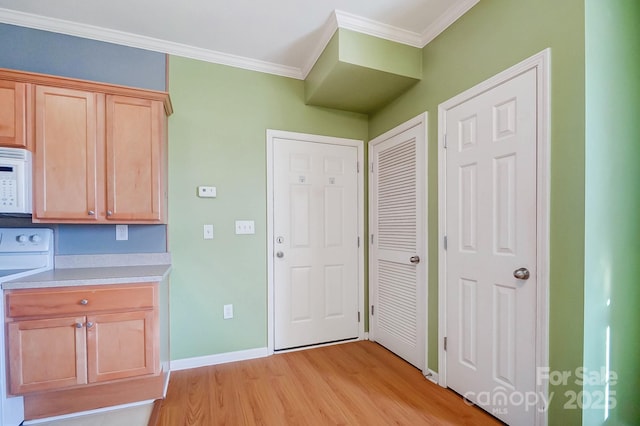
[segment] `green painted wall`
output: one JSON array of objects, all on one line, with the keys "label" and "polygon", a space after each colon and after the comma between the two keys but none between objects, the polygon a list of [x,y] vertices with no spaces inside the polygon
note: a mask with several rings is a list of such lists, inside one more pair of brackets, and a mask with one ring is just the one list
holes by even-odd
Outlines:
[{"label": "green painted wall", "polygon": [[[637,401],[637,392],[640,387],[640,311],[637,306],[640,301],[640,222],[637,215],[640,210],[640,166],[640,48],[640,3],[636,0],[586,0],[586,165],[585,272],[585,333],[584,356],[586,370],[596,372],[593,383],[585,387],[585,411],[583,417],[583,425],[637,425],[640,420],[640,406]],[[605,386],[600,379],[608,376],[599,372],[607,366],[608,358],[610,371],[615,373],[618,381],[610,383],[611,408],[607,414],[603,404],[596,404],[605,393]]]},{"label": "green painted wall", "polygon": [[[423,79],[392,103],[370,118],[369,134],[372,138],[426,110],[429,114],[429,244],[429,368],[437,370],[438,280],[437,247],[437,130],[438,104],[548,47],[552,48],[551,167],[550,366],[552,370],[571,371],[582,365],[584,274],[584,193],[585,117],[584,0],[535,0],[525,1],[503,0],[483,0],[423,49]],[[554,396],[550,407],[549,425],[581,423],[581,410],[564,410],[563,406],[568,399],[564,392],[579,392],[582,388],[570,379],[566,386],[557,386],[550,389]]]},{"label": "green painted wall", "polygon": [[422,69],[421,49],[403,44],[344,29],[338,29],[340,46],[339,53],[340,61],[349,63],[416,79],[421,79]]},{"label": "green painted wall", "polygon": [[364,113],[369,113],[379,109],[407,90],[420,79],[422,72],[422,53],[421,49],[344,29],[338,29],[335,33],[305,80],[305,99],[308,104]]},{"label": "green painted wall", "polygon": [[[169,248],[174,259],[171,279],[171,359],[180,359],[263,347],[267,347],[266,141],[266,128],[367,140],[367,116],[304,105],[304,87],[302,81],[244,70],[177,57],[170,57],[169,72],[169,88],[175,112],[169,119]],[[234,220],[255,220],[256,235],[234,235]],[[196,196],[197,185],[215,185],[218,192],[216,199],[201,199]],[[234,320],[222,320],[223,304],[234,304]],[[202,236],[204,223],[214,224],[214,239],[205,241]]]}]

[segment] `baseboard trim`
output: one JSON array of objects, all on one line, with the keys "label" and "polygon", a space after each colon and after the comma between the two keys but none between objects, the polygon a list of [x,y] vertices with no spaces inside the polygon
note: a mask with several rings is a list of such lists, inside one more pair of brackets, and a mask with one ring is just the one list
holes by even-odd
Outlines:
[{"label": "baseboard trim", "polygon": [[172,360],[170,364],[171,371],[177,371],[220,364],[266,357],[269,355],[267,347],[258,348],[232,352],[182,359],[176,360]]},{"label": "baseboard trim", "polygon": [[438,384],[439,382],[439,377],[438,373],[430,369],[426,370],[428,371],[427,375],[425,375],[425,378],[430,381],[434,383],[434,384]]},{"label": "baseboard trim", "polygon": [[171,371],[168,369],[167,368],[165,375],[163,391],[162,398],[164,399],[166,396],[170,379]]}]

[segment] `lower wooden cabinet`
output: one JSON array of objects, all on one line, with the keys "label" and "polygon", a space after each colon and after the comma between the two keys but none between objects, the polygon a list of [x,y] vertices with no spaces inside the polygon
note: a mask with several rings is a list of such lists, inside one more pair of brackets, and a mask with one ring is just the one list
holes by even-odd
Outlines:
[{"label": "lower wooden cabinet", "polygon": [[63,317],[63,318],[17,321],[8,324],[9,370],[9,392],[15,395],[83,384],[87,382],[87,376],[86,335],[84,327],[76,327],[83,324],[84,317]]},{"label": "lower wooden cabinet", "polygon": [[86,387],[99,391],[101,385],[109,385],[136,378],[151,378],[162,374],[159,354],[160,340],[158,294],[158,283],[139,283],[122,285],[69,287],[50,289],[18,290],[8,291],[6,295],[7,317],[7,339],[9,359],[9,393],[13,395],[26,395]]},{"label": "lower wooden cabinet", "polygon": [[159,369],[156,329],[158,311],[156,310],[96,315],[87,317],[86,327],[87,337],[87,371],[89,383],[101,382],[158,373]]}]

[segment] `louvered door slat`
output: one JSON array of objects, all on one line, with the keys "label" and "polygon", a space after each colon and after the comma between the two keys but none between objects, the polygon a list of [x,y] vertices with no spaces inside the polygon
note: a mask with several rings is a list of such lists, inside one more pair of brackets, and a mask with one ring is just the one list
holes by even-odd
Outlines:
[{"label": "louvered door slat", "polygon": [[[378,166],[378,222],[377,226],[379,237],[378,245],[380,249],[415,252],[416,248],[415,236],[416,232],[416,161],[415,157],[416,147],[416,139],[411,139],[380,152]],[[400,240],[395,237],[399,234],[405,235],[409,238]]]}]

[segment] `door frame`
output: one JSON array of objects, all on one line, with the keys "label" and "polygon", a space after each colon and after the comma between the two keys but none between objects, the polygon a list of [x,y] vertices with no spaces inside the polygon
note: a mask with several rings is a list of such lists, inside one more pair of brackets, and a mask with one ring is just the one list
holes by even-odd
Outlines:
[{"label": "door frame", "polygon": [[[438,336],[438,367],[439,373],[438,382],[440,386],[447,387],[446,372],[446,353],[444,349],[444,339],[447,330],[446,291],[446,277],[447,254],[444,244],[447,214],[446,205],[446,159],[445,138],[447,111],[466,101],[487,91],[532,69],[536,71],[537,89],[536,109],[537,117],[536,129],[537,157],[537,193],[536,197],[537,219],[537,294],[535,355],[536,369],[547,368],[549,364],[549,232],[550,181],[549,179],[550,131],[550,58],[551,50],[548,48],[539,53],[490,78],[442,103],[438,107],[438,255],[439,259],[438,288],[439,293]],[[548,381],[536,379],[536,392],[548,402]],[[542,426],[547,424],[547,407],[537,407],[535,425]]]},{"label": "door frame", "polygon": [[267,188],[267,295],[268,302],[267,311],[267,323],[268,331],[267,351],[269,355],[274,355],[275,341],[274,301],[275,297],[274,275],[275,271],[274,240],[275,236],[273,227],[274,211],[274,139],[286,139],[297,141],[355,147],[357,151],[358,170],[357,177],[358,198],[357,202],[358,228],[358,301],[359,323],[357,340],[365,339],[364,324],[365,303],[364,298],[364,247],[366,242],[363,238],[365,234],[364,227],[364,140],[351,139],[292,132],[279,130],[267,129],[266,134]]},{"label": "door frame", "polygon": [[[423,234],[416,237],[422,241],[424,251],[420,254],[423,260],[419,265],[424,268],[424,276],[425,284],[424,298],[421,302],[424,306],[423,318],[424,322],[424,362],[423,375],[427,376],[429,372],[428,363],[428,296],[429,292],[428,279],[429,267],[428,218],[428,112],[424,112],[401,124],[368,142],[369,167],[368,180],[369,203],[374,199],[372,177],[373,165],[371,155],[372,147],[415,127],[420,127],[420,136],[416,143],[423,145],[422,156],[419,160],[422,167],[418,167],[416,174],[418,180],[422,180],[425,190],[423,197],[424,202],[423,209],[424,213],[420,218]],[[368,291],[369,297],[369,307],[378,303],[371,278],[375,275],[373,268],[372,253],[370,248],[369,253],[369,287]],[[374,319],[371,313],[371,309],[368,309],[369,319],[369,340],[375,340],[375,332],[372,327]],[[371,247],[371,225],[374,219],[373,210],[369,204],[368,214],[369,224],[368,243]]]}]

